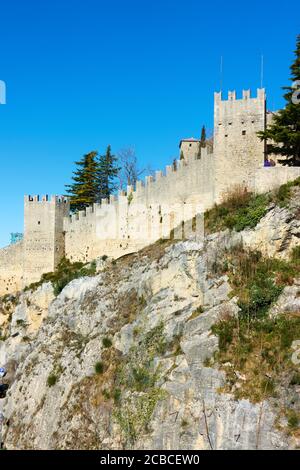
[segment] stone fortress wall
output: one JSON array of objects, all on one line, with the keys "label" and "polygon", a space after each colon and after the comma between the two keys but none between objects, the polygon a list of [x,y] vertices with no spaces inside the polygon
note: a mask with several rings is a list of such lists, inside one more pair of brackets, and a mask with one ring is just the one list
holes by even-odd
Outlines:
[{"label": "stone fortress wall", "polygon": [[203,147],[200,158],[187,160],[178,160],[175,169],[174,165],[166,167],[165,172],[157,171],[155,177],[147,176],[145,182],[139,181],[135,191],[129,185],[126,193],[120,192],[118,196],[112,196],[109,201],[103,199],[101,204],[97,204],[66,219],[64,224],[66,256],[73,261],[89,261],[103,254],[116,257],[135,251],[164,236],[168,236],[171,230],[175,228],[183,220],[188,220],[196,215],[200,207],[202,211],[212,206],[214,199],[214,194],[212,190],[214,186],[214,156]]},{"label": "stone fortress wall", "polygon": [[42,273],[54,271],[57,265],[65,253],[65,237],[63,227],[63,219],[69,215],[70,207],[67,198],[54,196],[49,199],[46,195],[40,200],[39,196],[25,196],[24,201],[24,240],[23,267],[24,273],[23,280],[25,286],[29,283],[38,281]]},{"label": "stone fortress wall", "polygon": [[23,286],[23,240],[17,243],[9,246],[0,250],[0,296],[13,292],[19,291]]},{"label": "stone fortress wall", "polygon": [[257,132],[265,129],[266,123],[270,118],[266,112],[266,98],[264,89],[258,89],[256,97],[251,97],[250,91],[244,91],[241,98],[237,99],[235,92],[229,92],[227,100],[223,100],[221,93],[215,93],[214,106],[214,138],[213,149],[209,146],[200,150],[200,141],[195,139],[185,139],[181,141],[180,152],[184,157],[171,166],[166,167],[165,172],[157,171],[155,177],[147,176],[144,182],[138,181],[135,190],[128,186],[127,191],[86,209],[69,217],[69,200],[54,195],[51,199],[26,196],[24,204],[25,212],[25,223],[24,240],[16,245],[0,250],[0,295],[17,290],[40,279],[41,274],[54,270],[63,255],[73,261],[90,261],[103,255],[111,256],[116,258],[139,249],[161,238],[166,236],[184,220],[188,220],[219,202],[233,186],[242,185],[258,193],[267,191],[300,176],[300,168],[289,168],[280,166],[264,167],[265,153],[265,145],[257,136]]}]

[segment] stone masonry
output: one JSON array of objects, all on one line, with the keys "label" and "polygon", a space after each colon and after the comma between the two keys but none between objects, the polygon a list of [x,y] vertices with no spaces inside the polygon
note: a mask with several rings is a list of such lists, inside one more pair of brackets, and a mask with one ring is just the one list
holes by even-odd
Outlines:
[{"label": "stone masonry", "polygon": [[231,189],[238,185],[258,193],[270,190],[300,176],[300,168],[283,167],[278,165],[271,167],[265,167],[265,145],[257,136],[258,131],[264,130],[271,117],[266,111],[266,97],[264,89],[257,89],[257,97],[251,97],[249,90],[243,91],[242,98],[237,99],[235,92],[228,92],[228,100],[223,100],[221,93],[215,93],[214,102],[214,133],[213,144],[199,150],[200,141],[196,139],[183,139],[180,144],[180,158],[175,165],[165,167],[165,172],[157,171],[155,177],[147,176],[145,182],[137,182],[136,188],[128,187],[127,191],[96,204],[77,214],[70,216],[69,202],[66,198],[55,196],[49,199],[45,196],[40,200],[38,196],[25,196],[24,240],[16,244],[0,250],[0,295],[16,292],[32,282],[38,281],[43,273],[53,271],[64,255],[72,261],[87,262],[104,255],[116,258],[135,251],[163,237],[167,237],[171,230],[221,201]]}]

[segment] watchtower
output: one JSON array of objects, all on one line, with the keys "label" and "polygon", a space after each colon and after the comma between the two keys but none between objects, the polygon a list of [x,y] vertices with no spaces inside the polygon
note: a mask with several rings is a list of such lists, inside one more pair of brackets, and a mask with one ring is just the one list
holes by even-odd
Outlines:
[{"label": "watchtower", "polygon": [[49,199],[44,195],[40,201],[39,196],[25,196],[24,205],[24,259],[23,264],[24,278],[24,285],[38,281],[43,273],[54,271],[60,261],[65,253],[65,247],[63,223],[64,217],[69,216],[70,207],[68,199],[62,196],[53,196]]},{"label": "watchtower", "polygon": [[199,139],[190,138],[188,139],[183,139],[181,140],[179,145],[180,153],[180,158],[182,157],[187,161],[191,160],[195,160],[199,154],[200,143]]},{"label": "watchtower", "polygon": [[223,101],[221,93],[215,93],[214,98],[214,150],[216,166],[216,189],[218,202],[230,187],[238,185],[242,185],[251,189],[254,185],[254,179],[255,171],[264,165],[265,151],[265,144],[261,141],[257,135],[257,131],[264,131],[266,126],[266,97],[264,89],[258,89],[256,98],[251,98],[250,94],[250,90],[243,90],[243,94],[241,99],[236,99],[236,91],[228,92],[228,100]]}]

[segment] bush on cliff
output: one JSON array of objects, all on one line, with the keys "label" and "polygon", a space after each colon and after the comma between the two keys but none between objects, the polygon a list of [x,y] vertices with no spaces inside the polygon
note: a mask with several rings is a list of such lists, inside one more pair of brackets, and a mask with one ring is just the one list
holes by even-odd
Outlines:
[{"label": "bush on cliff", "polygon": [[296,385],[298,381],[297,371],[291,361],[292,349],[292,342],[300,338],[300,315],[285,314],[272,317],[268,316],[268,310],[277,299],[285,286],[292,284],[294,279],[300,276],[300,249],[298,245],[293,251],[289,261],[267,258],[263,258],[259,252],[248,252],[239,247],[226,254],[226,262],[222,271],[228,275],[233,289],[232,295],[238,297],[238,303],[240,311],[237,317],[224,319],[212,327],[212,332],[219,336],[219,350],[214,358],[222,365],[226,372],[227,380],[225,391],[234,392],[236,399],[246,398],[253,402],[259,402],[269,396],[276,396],[278,384],[285,388],[286,383]]},{"label": "bush on cliff", "polygon": [[47,273],[43,274],[40,281],[36,283],[31,284],[24,290],[35,290],[45,282],[51,282],[53,286],[54,290],[54,295],[57,296],[62,291],[65,286],[73,280],[81,277],[90,276],[94,276],[96,273],[96,263],[94,262],[90,263],[86,265],[84,263],[80,262],[71,263],[68,259],[64,258],[60,261],[55,272]]},{"label": "bush on cliff", "polygon": [[286,207],[291,199],[293,188],[300,187],[300,178],[297,179],[281,186],[276,191],[260,195],[256,195],[248,191],[244,188],[238,186],[226,195],[222,203],[213,207],[205,213],[205,227],[206,233],[211,233],[223,230],[227,228],[231,230],[241,231],[247,228],[253,228],[258,224],[262,217],[267,214],[270,203],[274,203],[282,207]]}]

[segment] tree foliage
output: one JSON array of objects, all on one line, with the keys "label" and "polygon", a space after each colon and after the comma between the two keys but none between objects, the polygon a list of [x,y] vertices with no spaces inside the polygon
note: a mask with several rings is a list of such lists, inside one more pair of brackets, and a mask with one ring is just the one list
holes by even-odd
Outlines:
[{"label": "tree foliage", "polygon": [[66,186],[66,191],[70,201],[71,210],[74,212],[81,210],[97,202],[101,202],[101,198],[108,198],[116,190],[116,179],[119,169],[117,166],[117,159],[111,152],[111,147],[108,146],[105,154],[100,156],[94,151],[87,154],[79,161],[75,162],[76,167],[76,171],[73,172],[72,183]]},{"label": "tree foliage", "polygon": [[107,149],[105,154],[100,156],[99,161],[97,174],[98,190],[98,200],[101,200],[101,198],[108,198],[117,188],[116,179],[120,170],[117,164],[118,160],[116,156],[112,154],[110,144]]},{"label": "tree foliage", "polygon": [[290,67],[291,75],[290,79],[292,82],[291,86],[283,87],[286,104],[284,108],[274,115],[271,125],[264,131],[257,133],[262,140],[268,140],[267,149],[268,154],[272,153],[284,157],[278,161],[286,166],[300,166],[300,35],[298,35],[295,53],[295,59]]},{"label": "tree foliage", "polygon": [[99,165],[97,152],[93,151],[83,156],[82,160],[74,162],[77,167],[77,170],[73,172],[72,183],[66,186],[66,192],[70,200],[71,211],[75,211],[82,210],[86,207],[96,202],[98,194],[98,178],[97,174]]},{"label": "tree foliage", "polygon": [[203,148],[206,147],[206,129],[204,125],[203,125],[201,133],[200,146],[201,147]]}]

